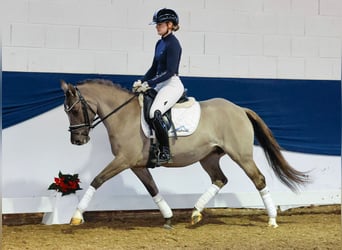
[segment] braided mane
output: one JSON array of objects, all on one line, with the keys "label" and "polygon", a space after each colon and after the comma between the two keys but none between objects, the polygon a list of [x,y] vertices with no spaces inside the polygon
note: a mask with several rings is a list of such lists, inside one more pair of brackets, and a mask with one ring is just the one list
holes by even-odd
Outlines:
[{"label": "braided mane", "polygon": [[111,86],[123,91],[127,92],[131,92],[131,91],[123,87],[119,84],[114,83],[110,80],[104,79],[86,79],[77,83],[77,85],[90,84],[98,84],[107,86]]},{"label": "braided mane", "polygon": [[83,80],[77,83],[78,85],[89,84],[95,84],[93,83],[104,85],[111,86],[115,85],[112,81],[104,79],[87,79]]}]

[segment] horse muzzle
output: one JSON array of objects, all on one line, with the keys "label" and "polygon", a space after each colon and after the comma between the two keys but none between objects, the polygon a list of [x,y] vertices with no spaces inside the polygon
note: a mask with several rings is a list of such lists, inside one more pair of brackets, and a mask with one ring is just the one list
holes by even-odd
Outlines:
[{"label": "horse muzzle", "polygon": [[71,143],[75,145],[83,145],[87,143],[90,139],[90,138],[89,136],[82,139],[77,138],[79,139],[71,139]]},{"label": "horse muzzle", "polygon": [[88,134],[89,133],[72,133],[71,136],[71,143],[75,145],[83,145],[89,142],[90,138]]},{"label": "horse muzzle", "polygon": [[75,145],[83,145],[87,143],[90,139],[90,138],[88,135],[87,137],[79,138],[71,138],[71,143]]}]

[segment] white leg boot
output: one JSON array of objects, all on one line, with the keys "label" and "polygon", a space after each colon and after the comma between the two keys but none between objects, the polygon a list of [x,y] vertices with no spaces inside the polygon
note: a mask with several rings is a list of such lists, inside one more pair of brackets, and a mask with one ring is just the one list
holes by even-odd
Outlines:
[{"label": "white leg boot", "polygon": [[202,220],[202,216],[201,212],[202,212],[204,208],[211,199],[218,193],[220,189],[217,185],[213,184],[209,187],[209,188],[198,200],[194,206],[194,209],[192,213],[191,220],[191,224],[193,225],[197,223]]},{"label": "white leg boot", "polygon": [[75,212],[70,222],[71,225],[79,225],[83,223],[84,222],[83,213],[85,211],[89,204],[96,190],[93,186],[89,186],[88,190],[86,192],[79,203]]},{"label": "white leg boot", "polygon": [[157,194],[156,196],[152,197],[152,198],[156,204],[159,208],[160,211],[162,215],[165,219],[165,221],[164,228],[168,229],[172,229],[171,220],[173,216],[172,210],[171,209],[167,203],[164,199],[161,194]]},{"label": "white leg boot", "polygon": [[277,228],[278,226],[276,222],[277,212],[276,207],[273,202],[270,192],[267,186],[265,186],[265,188],[259,191],[261,197],[263,201],[264,205],[267,210],[268,216],[269,216],[269,220],[268,224],[270,227]]}]

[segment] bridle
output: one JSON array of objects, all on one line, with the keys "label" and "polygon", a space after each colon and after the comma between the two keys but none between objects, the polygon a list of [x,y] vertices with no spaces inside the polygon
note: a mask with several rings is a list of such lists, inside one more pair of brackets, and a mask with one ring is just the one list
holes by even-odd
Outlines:
[{"label": "bridle", "polygon": [[64,109],[66,113],[68,113],[77,105],[75,104],[81,103],[82,107],[84,122],[84,123],[69,126],[69,131],[72,133],[76,130],[83,128],[93,129],[94,128],[110,116],[118,111],[134,99],[139,94],[135,93],[133,96],[106,115],[102,118],[101,119],[98,115],[93,121],[94,122],[90,122],[88,111],[89,110],[96,116],[97,113],[94,111],[82,95],[80,91],[76,86],[75,88],[78,98],[70,107],[64,104]]}]

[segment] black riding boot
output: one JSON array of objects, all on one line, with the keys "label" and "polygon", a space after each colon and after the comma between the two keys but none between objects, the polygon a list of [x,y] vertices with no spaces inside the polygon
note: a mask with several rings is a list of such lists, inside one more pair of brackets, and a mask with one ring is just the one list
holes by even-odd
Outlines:
[{"label": "black riding boot", "polygon": [[161,164],[169,162],[171,158],[169,146],[168,130],[166,126],[164,121],[163,121],[161,112],[157,109],[154,114],[154,118],[150,121],[152,121],[152,125],[159,143],[159,152],[156,157],[157,157],[157,159],[151,161],[158,164]]}]

